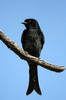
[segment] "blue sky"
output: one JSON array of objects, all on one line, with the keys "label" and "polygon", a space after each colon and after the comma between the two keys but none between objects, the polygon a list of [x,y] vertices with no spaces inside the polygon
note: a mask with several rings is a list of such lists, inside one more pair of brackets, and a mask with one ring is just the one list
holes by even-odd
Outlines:
[{"label": "blue sky", "polygon": [[[51,63],[58,65],[62,65],[66,66],[66,10],[66,0],[0,0],[0,28],[4,33],[21,47],[21,34],[25,27],[22,25],[21,24],[22,21],[27,18],[33,18],[37,19],[42,30],[45,35],[45,44],[43,50],[42,50],[40,58]],[[37,100],[66,100],[66,71],[59,73],[52,72],[43,68],[39,66],[38,65],[39,82],[42,93],[42,96],[39,96],[35,91],[27,97],[26,94],[25,94],[28,87],[29,77],[29,69],[28,65],[26,61],[22,60],[14,53],[10,50],[0,41],[0,100]]]}]

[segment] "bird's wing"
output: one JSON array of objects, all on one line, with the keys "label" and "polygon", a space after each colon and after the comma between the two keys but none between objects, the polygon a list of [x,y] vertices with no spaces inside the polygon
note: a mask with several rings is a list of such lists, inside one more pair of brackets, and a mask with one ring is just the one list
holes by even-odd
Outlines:
[{"label": "bird's wing", "polygon": [[22,34],[21,39],[22,46],[23,46],[25,42],[26,35],[27,31],[26,33],[27,30],[25,29]]},{"label": "bird's wing", "polygon": [[42,49],[45,42],[45,38],[43,32],[39,31],[39,33],[42,45],[41,49]]}]

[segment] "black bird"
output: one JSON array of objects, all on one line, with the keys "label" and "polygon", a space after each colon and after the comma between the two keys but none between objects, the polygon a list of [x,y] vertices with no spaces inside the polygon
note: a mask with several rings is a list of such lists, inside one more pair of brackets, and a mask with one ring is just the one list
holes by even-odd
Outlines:
[{"label": "black bird", "polygon": [[[34,19],[27,19],[23,22],[21,23],[24,24],[26,28],[23,32],[22,36],[21,37],[21,42],[24,50],[28,52],[29,54],[33,56],[38,57],[40,56],[40,53],[43,47],[43,45],[45,41],[44,36],[39,26],[38,22]],[[38,78],[37,65],[33,63],[29,63],[28,61],[29,67],[29,84],[28,89],[26,93],[28,95],[34,90],[40,95],[41,95],[41,91],[39,85]]]}]

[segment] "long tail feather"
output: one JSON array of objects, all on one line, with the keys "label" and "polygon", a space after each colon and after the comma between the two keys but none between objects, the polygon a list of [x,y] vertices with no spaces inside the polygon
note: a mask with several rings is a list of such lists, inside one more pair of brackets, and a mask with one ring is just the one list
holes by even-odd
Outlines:
[{"label": "long tail feather", "polygon": [[41,91],[39,86],[38,77],[37,66],[35,65],[29,65],[29,85],[26,93],[28,96],[31,92],[32,94],[33,89],[34,90],[40,95],[41,95]]}]

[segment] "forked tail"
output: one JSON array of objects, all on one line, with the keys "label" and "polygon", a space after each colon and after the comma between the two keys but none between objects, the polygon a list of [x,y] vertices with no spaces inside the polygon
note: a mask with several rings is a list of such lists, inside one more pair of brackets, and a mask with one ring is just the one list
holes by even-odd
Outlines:
[{"label": "forked tail", "polygon": [[28,94],[32,93],[33,89],[34,90],[40,95],[41,95],[41,91],[39,86],[38,77],[37,66],[35,65],[29,65],[29,85],[27,90],[26,95],[30,95]]}]

